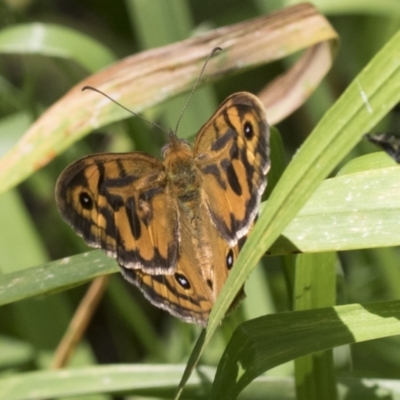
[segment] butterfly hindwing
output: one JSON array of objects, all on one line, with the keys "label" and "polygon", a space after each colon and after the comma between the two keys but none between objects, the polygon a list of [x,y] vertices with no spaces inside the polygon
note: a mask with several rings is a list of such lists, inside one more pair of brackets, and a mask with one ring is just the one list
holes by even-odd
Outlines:
[{"label": "butterfly hindwing", "polygon": [[[211,234],[213,242],[213,266],[205,271],[201,269],[196,259],[195,249],[191,243],[190,237],[182,235],[182,247],[186,249],[179,261],[177,269],[174,273],[158,275],[148,274],[140,270],[132,270],[121,266],[122,273],[129,282],[135,284],[152,304],[167,311],[186,322],[195,323],[206,326],[210,312],[233,264],[238,255],[240,247],[244,242],[243,240],[231,249],[214,228]],[[233,304],[232,308],[245,296],[242,288]]]}]

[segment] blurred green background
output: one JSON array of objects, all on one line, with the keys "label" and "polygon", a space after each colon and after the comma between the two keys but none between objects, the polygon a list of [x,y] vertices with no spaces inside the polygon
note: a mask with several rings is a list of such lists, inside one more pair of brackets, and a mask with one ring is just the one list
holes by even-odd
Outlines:
[{"label": "blurred green background", "polygon": [[[3,0],[0,5],[0,155],[4,155],[40,114],[80,80],[110,63],[142,50],[165,45],[214,28],[246,20],[297,3],[293,1],[263,0],[200,1],[170,0],[83,1],[49,0]],[[55,206],[54,185],[60,173],[68,164],[82,156],[96,152],[143,150],[158,156],[165,139],[164,134],[137,118],[101,128],[73,146],[16,188],[0,196],[0,273],[7,273],[85,251],[87,247],[61,219]],[[72,362],[83,365],[91,363],[184,362],[200,329],[182,323],[150,305],[136,288],[127,285],[119,275],[114,275],[85,338]],[[399,0],[359,1],[320,0],[313,2],[328,18],[341,37],[341,47],[331,72],[303,107],[277,126],[281,133],[288,161],[327,109],[331,106],[361,69],[400,27],[400,4]],[[46,367],[87,286],[56,295],[17,302],[0,308],[0,374]],[[339,292],[338,303],[375,301],[400,298],[399,251],[393,248],[343,252],[338,259]],[[282,258],[264,258],[245,287],[249,298],[238,312],[229,317],[205,355],[204,361],[211,364],[216,363],[232,330],[241,320],[272,312],[290,310],[292,302],[287,289]],[[211,87],[198,89],[179,129],[193,135],[221,101],[234,91],[245,90],[256,93],[270,80],[288,67],[290,61],[286,60],[223,79]],[[347,376],[377,377],[398,379],[400,375],[399,341],[397,337],[355,345],[350,352],[348,348],[338,349],[335,360],[338,370]],[[167,128],[175,124],[188,95],[183,95],[147,112],[146,116]],[[376,131],[399,131],[400,109],[395,108],[379,126]],[[376,149],[369,143],[361,143],[347,159]],[[35,34],[48,36],[48,47],[35,48]],[[292,364],[281,367],[271,374],[288,375],[294,373]],[[10,45],[9,30],[18,26],[17,38]],[[33,23],[43,23],[42,29],[34,29]]]}]

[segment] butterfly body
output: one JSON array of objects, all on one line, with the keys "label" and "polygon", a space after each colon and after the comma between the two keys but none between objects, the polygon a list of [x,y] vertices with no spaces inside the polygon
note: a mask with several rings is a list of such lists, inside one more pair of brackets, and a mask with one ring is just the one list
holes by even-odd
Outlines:
[{"label": "butterfly body", "polygon": [[141,152],[118,154],[101,154],[89,156],[74,163],[63,172],[57,184],[56,197],[61,214],[91,246],[100,247],[117,260],[126,279],[138,286],[152,303],[185,321],[206,325],[210,311],[230,271],[248,232],[253,224],[266,183],[265,176],[269,168],[269,133],[263,106],[257,98],[249,93],[241,92],[228,97],[197,135],[193,149],[185,140],[179,140],[173,132],[169,133],[169,143],[162,149],[163,161]]}]

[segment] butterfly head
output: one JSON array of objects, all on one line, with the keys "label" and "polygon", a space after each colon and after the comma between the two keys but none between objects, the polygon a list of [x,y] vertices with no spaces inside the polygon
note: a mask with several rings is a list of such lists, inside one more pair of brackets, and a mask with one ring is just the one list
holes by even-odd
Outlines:
[{"label": "butterfly head", "polygon": [[189,156],[193,156],[193,152],[191,146],[189,142],[183,139],[179,139],[176,134],[176,133],[171,130],[169,130],[168,134],[169,142],[163,146],[162,151],[162,155],[165,160],[173,154],[180,154]]}]

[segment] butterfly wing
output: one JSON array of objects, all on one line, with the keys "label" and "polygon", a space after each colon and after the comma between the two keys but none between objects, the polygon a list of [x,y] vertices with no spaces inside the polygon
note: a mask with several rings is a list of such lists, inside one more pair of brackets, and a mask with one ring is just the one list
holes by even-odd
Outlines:
[{"label": "butterfly wing", "polygon": [[175,269],[178,256],[180,239],[176,205],[173,198],[168,195],[167,179],[161,162],[155,158],[139,152],[120,154],[99,154],[86,157],[70,165],[61,175],[56,186],[56,200],[62,216],[85,240],[90,246],[102,248],[111,256],[117,259],[118,263],[128,268],[141,269],[147,273],[160,273],[171,272]]},{"label": "butterfly wing", "polygon": [[137,286],[151,303],[157,307],[165,310],[174,316],[186,322],[195,323],[206,326],[212,305],[207,295],[207,290],[201,281],[196,281],[199,285],[188,285],[188,281],[185,281],[184,275],[180,269],[176,273],[169,275],[164,274],[158,275],[148,274],[140,270],[127,269],[121,265],[121,270],[124,277],[131,283]]},{"label": "butterfly wing", "polygon": [[[167,311],[185,322],[201,324],[204,328],[207,324],[210,312],[231,268],[238,255],[241,245],[245,242],[243,237],[235,247],[230,248],[213,225],[210,230],[211,256],[210,260],[212,264],[211,268],[202,269],[196,257],[196,250],[190,236],[182,233],[182,248],[186,250],[182,253],[176,269],[173,274],[154,275],[146,273],[140,270],[133,270],[121,266],[123,276],[131,283],[137,286],[152,304]],[[235,307],[244,296],[243,288],[232,304],[231,308]],[[208,217],[209,225],[213,224]]]},{"label": "butterfly wing", "polygon": [[197,135],[194,150],[197,164],[203,175],[202,192],[212,220],[218,230],[231,247],[235,245],[240,238],[247,234],[254,219],[257,214],[262,194],[266,185],[266,180],[265,176],[270,166],[269,151],[269,130],[263,105],[257,97],[247,92],[240,92],[232,95],[225,100],[210,120],[205,124]]}]

